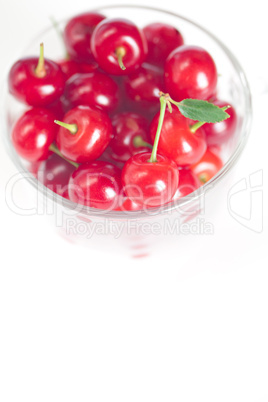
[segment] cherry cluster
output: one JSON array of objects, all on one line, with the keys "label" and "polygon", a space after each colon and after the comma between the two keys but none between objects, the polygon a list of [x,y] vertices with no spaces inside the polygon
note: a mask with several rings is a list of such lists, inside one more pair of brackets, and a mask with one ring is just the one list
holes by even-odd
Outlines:
[{"label": "cherry cluster", "polygon": [[125,211],[156,207],[188,195],[213,177],[224,166],[220,156],[220,146],[235,133],[237,118],[234,108],[228,105],[228,114],[223,118],[214,123],[204,114],[197,118],[195,112],[191,112],[197,103],[191,104],[191,100],[201,100],[222,110],[227,109],[226,102],[217,98],[217,82],[218,74],[214,60],[205,49],[195,46],[185,45],[183,37],[175,27],[162,23],[152,23],[141,29],[127,19],[110,19],[100,14],[90,12],[71,18],[62,32],[67,54],[65,60],[53,61],[44,57],[44,47],[41,43],[39,57],[24,58],[17,61],[12,67],[9,74],[9,91],[18,100],[30,106],[15,124],[12,130],[12,142],[18,154],[31,163],[31,170],[42,183],[56,193],[74,202],[95,208]]}]

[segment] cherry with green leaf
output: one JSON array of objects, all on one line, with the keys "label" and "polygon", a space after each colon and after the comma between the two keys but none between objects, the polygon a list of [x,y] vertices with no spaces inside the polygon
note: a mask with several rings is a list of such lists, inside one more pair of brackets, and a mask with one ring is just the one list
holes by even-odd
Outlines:
[{"label": "cherry with green leaf", "polygon": [[58,100],[63,93],[65,81],[64,76],[59,66],[53,61],[44,57],[44,46],[42,42],[40,45],[40,54],[39,58],[33,57],[24,58],[17,61],[12,67],[9,73],[8,80],[9,92],[18,100],[31,106],[41,107],[49,105]]},{"label": "cherry with green leaf", "polygon": [[[226,119],[230,116],[225,112],[228,106],[221,108],[213,104],[206,101],[193,99],[186,99],[180,102],[175,101],[167,94],[161,93],[160,99],[162,100],[164,110],[168,104],[170,113],[167,113],[163,122],[160,122],[160,114],[158,113],[151,122],[150,133],[152,140],[156,138],[159,125],[161,123],[161,136],[157,139],[158,143],[158,152],[166,156],[175,161],[177,165],[183,167],[191,165],[198,162],[202,157],[206,151],[207,146],[205,135],[201,127],[206,123],[215,123]],[[191,125],[189,119],[197,121],[195,124]]]},{"label": "cherry with green leaf", "polygon": [[145,209],[148,208],[160,206],[170,201],[173,197],[177,189],[179,180],[179,173],[175,162],[164,155],[157,154],[157,150],[159,138],[164,118],[166,103],[165,98],[161,96],[160,101],[161,107],[159,125],[153,147],[152,152],[139,153],[131,157],[124,166],[122,173],[122,181],[125,194],[134,202]]},{"label": "cherry with green leaf", "polygon": [[[228,114],[220,108],[204,101],[192,100],[188,99],[181,102],[176,102],[171,99],[168,94],[160,93],[160,113],[152,124],[157,124],[156,131],[153,131],[154,143],[152,153],[142,153],[132,156],[126,163],[122,172],[122,181],[124,188],[125,194],[133,201],[144,208],[149,207],[156,207],[164,204],[170,201],[174,196],[178,187],[179,179],[179,172],[177,165],[178,158],[174,161],[173,157],[177,157],[179,154],[173,152],[174,143],[174,137],[178,136],[183,139],[183,144],[187,150],[187,146],[191,147],[189,143],[185,141],[186,134],[182,134],[184,129],[188,135],[195,135],[196,127],[199,127],[207,122],[216,122],[228,118]],[[179,108],[178,113],[186,120],[182,120],[182,133],[174,131],[180,128],[180,124],[172,125],[169,120],[167,125],[165,119],[175,115],[175,106]],[[182,113],[195,120],[200,120],[191,131],[186,118]],[[189,148],[190,152],[188,158],[184,157],[184,163],[189,165],[195,151],[195,148]],[[206,146],[204,138],[201,146],[198,150],[200,159],[206,151]],[[163,134],[165,135],[166,153],[160,150],[161,138]],[[170,112],[166,117],[165,114],[167,105]],[[173,141],[169,146],[167,140]],[[169,126],[173,130],[166,130]],[[179,151],[183,151],[182,145]]]}]

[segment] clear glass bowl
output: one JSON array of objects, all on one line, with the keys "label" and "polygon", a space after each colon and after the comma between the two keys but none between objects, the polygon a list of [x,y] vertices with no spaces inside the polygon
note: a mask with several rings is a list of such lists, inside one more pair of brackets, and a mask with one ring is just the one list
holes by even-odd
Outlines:
[{"label": "clear glass bowl", "polygon": [[[185,44],[197,45],[206,49],[212,56],[216,63],[219,75],[218,86],[218,97],[231,103],[236,109],[238,116],[238,122],[235,134],[231,140],[224,146],[223,151],[224,166],[211,180],[189,196],[156,209],[152,209],[149,217],[147,212],[135,211],[127,213],[116,211],[104,211],[82,206],[78,206],[52,192],[36,180],[33,176],[29,174],[25,163],[16,153],[10,140],[11,129],[12,125],[26,107],[20,104],[9,95],[5,84],[3,104],[3,109],[5,113],[4,141],[11,158],[19,170],[36,189],[44,202],[52,204],[56,210],[60,210],[60,214],[87,222],[108,220],[109,222],[136,221],[152,219],[155,221],[161,218],[182,217],[186,220],[200,212],[201,201],[208,192],[219,193],[221,188],[217,185],[234,166],[246,143],[250,130],[252,114],[250,90],[244,72],[236,58],[222,42],[204,28],[188,19],[173,13],[154,8],[128,5],[119,5],[117,6],[101,7],[94,10],[100,12],[108,17],[119,17],[128,18],[135,22],[138,26],[142,27],[152,22],[164,22],[174,26],[181,32],[185,40]],[[54,27],[50,27],[36,37],[18,57],[37,54],[40,42],[45,42],[45,56],[57,60],[64,57],[65,51],[62,41]],[[66,21],[61,21],[60,28],[64,27]],[[65,225],[63,221],[57,225]]]}]

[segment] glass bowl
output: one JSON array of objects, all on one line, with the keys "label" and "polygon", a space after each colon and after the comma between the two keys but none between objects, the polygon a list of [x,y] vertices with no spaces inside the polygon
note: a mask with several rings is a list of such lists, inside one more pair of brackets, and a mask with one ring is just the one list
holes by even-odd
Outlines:
[{"label": "glass bowl", "polygon": [[[212,192],[214,198],[221,190],[218,184],[231,170],[238,159],[246,143],[250,130],[252,114],[250,90],[244,72],[236,58],[222,42],[204,28],[188,19],[174,13],[154,8],[131,5],[118,5],[114,6],[102,7],[92,10],[100,12],[108,17],[121,17],[130,19],[141,27],[153,22],[164,22],[174,26],[182,33],[186,44],[201,46],[211,54],[216,63],[219,75],[217,97],[231,103],[237,111],[238,122],[235,134],[229,142],[224,146],[222,155],[224,162],[223,168],[208,182],[188,196],[150,211],[132,211],[127,213],[118,211],[105,211],[74,204],[70,201],[54,193],[41,184],[35,177],[28,172],[27,165],[16,153],[11,142],[11,126],[26,108],[8,94],[6,82],[4,86],[3,108],[5,116],[3,135],[6,146],[10,156],[19,171],[38,191],[38,200],[53,208],[60,217],[59,221],[57,216],[56,225],[66,230],[68,225],[68,219],[74,219],[89,225],[93,222],[105,222],[104,234],[110,234],[111,225],[123,222],[157,222],[174,219],[179,219],[185,222],[197,215],[204,207],[204,196]],[[65,51],[62,40],[52,25],[37,36],[18,57],[36,55],[41,42],[45,42],[45,56],[57,60],[64,57]],[[63,28],[66,21],[59,22],[59,27]]]}]

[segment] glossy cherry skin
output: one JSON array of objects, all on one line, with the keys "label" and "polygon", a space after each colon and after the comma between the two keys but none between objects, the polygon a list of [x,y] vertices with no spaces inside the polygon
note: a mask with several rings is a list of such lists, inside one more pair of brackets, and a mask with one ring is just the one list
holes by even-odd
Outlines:
[{"label": "glossy cherry skin", "polygon": [[73,173],[76,168],[71,164],[67,161],[55,154],[52,154],[49,158],[41,163],[38,170],[37,179],[48,188],[54,192],[65,198],[69,198],[68,195],[68,186],[71,174]]},{"label": "glossy cherry skin", "polygon": [[150,158],[151,154],[147,152],[145,153],[140,153],[133,156],[126,162],[122,171],[122,181],[125,194],[134,202],[140,206],[145,207],[156,207],[164,204],[170,201],[174,195],[178,187],[179,177],[178,169],[175,163],[164,155],[157,154],[157,162],[152,163],[148,162]]},{"label": "glossy cherry skin", "polygon": [[143,28],[144,34],[147,40],[148,48],[148,54],[146,60],[147,61],[160,67],[164,67],[166,59],[171,52],[176,48],[184,44],[183,38],[180,32],[174,27],[170,25],[162,23],[152,23]]},{"label": "glossy cherry skin", "polygon": [[98,71],[84,74],[76,74],[73,76],[66,82],[65,95],[72,106],[85,105],[98,108],[108,113],[111,112],[117,108],[119,101],[119,90],[115,81],[105,74]]},{"label": "glossy cherry skin", "polygon": [[184,197],[188,195],[199,188],[200,186],[200,182],[198,178],[192,170],[184,168],[180,168],[179,171],[179,182],[177,190],[173,198],[173,200],[175,200]]},{"label": "glossy cherry skin", "polygon": [[183,45],[171,52],[166,61],[165,66],[165,82],[167,91],[174,100],[179,101],[188,98],[208,100],[215,92],[217,83],[217,70],[214,61],[209,53],[200,47]]},{"label": "glossy cherry skin", "polygon": [[80,73],[89,73],[96,70],[98,67],[97,63],[94,60],[90,63],[80,63],[70,59],[63,59],[58,61],[57,62],[57,63],[60,67],[63,74],[64,74],[65,80],[67,80],[72,76],[75,74]]},{"label": "glossy cherry skin", "polygon": [[76,62],[76,61],[69,59],[61,59],[63,60],[58,60],[57,63],[59,66],[63,74],[66,81],[72,76],[77,73],[80,73],[79,63]]},{"label": "glossy cherry skin", "polygon": [[42,161],[38,161],[36,162],[30,162],[27,164],[26,165],[27,170],[36,178],[37,178],[38,171],[41,163],[42,163]]},{"label": "glossy cherry skin", "polygon": [[124,162],[121,162],[117,160],[113,157],[113,153],[110,146],[111,142],[110,143],[108,146],[97,160],[103,161],[104,162],[111,163],[116,166],[122,170],[123,166],[124,166]]},{"label": "glossy cherry skin", "polygon": [[112,123],[114,130],[114,136],[110,143],[110,147],[112,152],[111,156],[114,160],[125,162],[132,156],[138,153],[143,152],[147,152],[151,150],[147,147],[136,147],[133,141],[134,141],[135,137],[140,136],[144,142],[150,143],[150,138],[148,134],[148,130],[149,126],[148,122],[143,116],[133,113],[129,112],[126,112],[115,115],[112,119]]},{"label": "glossy cherry skin", "polygon": [[51,152],[49,148],[52,143],[55,139],[57,131],[57,127],[54,123],[55,117],[53,113],[46,109],[42,108],[32,108],[24,113],[18,120],[13,127],[11,139],[14,146],[18,154],[25,159],[29,161],[34,162],[47,159],[47,158]]},{"label": "glossy cherry skin", "polygon": [[73,59],[77,61],[90,62],[94,60],[91,50],[90,43],[91,37],[94,30],[97,25],[105,18],[103,15],[96,13],[84,13],[73,18],[68,22],[65,28],[63,33],[63,37],[68,55]]},{"label": "glossy cherry skin", "polygon": [[71,201],[91,207],[106,210],[116,209],[119,204],[120,196],[122,191],[121,176],[121,170],[112,164],[101,161],[94,161],[96,162],[87,163],[79,166],[72,174],[69,183],[69,197]]},{"label": "glossy cherry skin", "polygon": [[222,147],[219,145],[208,145],[207,148],[207,150],[209,150],[214,154],[220,157],[221,159],[222,151]]},{"label": "glossy cherry skin", "polygon": [[[178,166],[185,167],[198,162],[204,154],[207,147],[204,134],[201,127],[194,133],[191,132],[188,120],[180,113],[176,107],[172,107],[172,113],[166,110],[158,146],[158,152],[175,161]],[[159,112],[151,122],[150,130],[150,134],[153,142],[157,130],[159,119]]]},{"label": "glossy cherry skin", "polygon": [[[219,145],[227,141],[234,135],[237,125],[237,115],[235,110],[232,106],[226,111],[230,116],[229,118],[221,122],[213,124],[206,123],[203,127],[203,129],[206,135],[207,145]],[[212,102],[219,107],[223,107],[230,104],[220,100],[217,100]]]},{"label": "glossy cherry skin", "polygon": [[45,108],[47,109],[53,113],[58,120],[61,120],[70,108],[67,100],[62,96],[61,98],[54,102],[50,105]]},{"label": "glossy cherry skin", "polygon": [[38,62],[38,58],[25,58],[16,62],[12,67],[9,73],[8,80],[9,92],[18,100],[31,106],[40,107],[46,106],[57,100],[63,94],[65,81],[64,76],[59,66],[51,60],[45,58],[45,67],[46,75],[43,77],[38,77],[35,72]]},{"label": "glossy cherry skin", "polygon": [[165,87],[164,83],[163,72],[158,68],[152,65],[146,64],[144,62],[143,66],[136,71],[125,78],[125,91],[128,98],[132,100],[132,103],[134,110],[138,108],[141,110],[146,110],[146,112],[152,112],[156,113],[157,110],[159,110],[159,92],[165,92]]},{"label": "glossy cherry skin", "polygon": [[66,127],[59,127],[56,139],[57,146],[65,158],[78,163],[83,163],[92,161],[98,158],[103,152],[108,145],[113,135],[113,131],[110,119],[103,111],[91,108],[87,106],[77,106],[66,113],[63,119],[63,122],[69,124],[77,126],[77,131],[74,135]]},{"label": "glossy cherry skin", "polygon": [[123,197],[119,205],[115,210],[120,211],[126,212],[131,211],[136,211],[141,210],[141,207],[129,198],[127,197]]},{"label": "glossy cherry skin", "polygon": [[203,184],[210,180],[213,176],[215,176],[218,171],[223,167],[223,163],[220,157],[212,152],[209,148],[203,156],[199,162],[191,166],[191,169],[196,175],[200,181],[201,184]]},{"label": "glossy cherry skin", "polygon": [[[112,19],[104,19],[95,29],[91,38],[91,46],[92,52],[99,66],[106,72],[113,75],[128,75],[136,69],[140,67],[146,57],[147,51],[147,43],[143,33],[130,20],[114,18]],[[118,62],[116,51],[119,48],[124,48],[125,52],[125,56],[123,58],[123,63],[126,69],[122,70]]]}]

